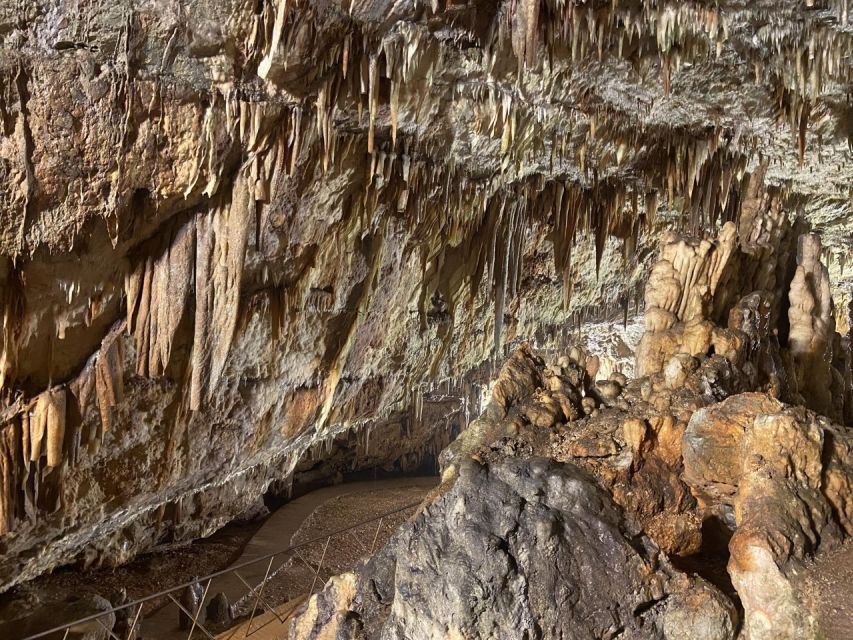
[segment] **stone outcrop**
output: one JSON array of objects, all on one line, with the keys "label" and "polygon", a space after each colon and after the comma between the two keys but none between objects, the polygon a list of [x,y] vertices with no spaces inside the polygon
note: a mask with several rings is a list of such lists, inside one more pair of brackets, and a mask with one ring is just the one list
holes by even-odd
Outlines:
[{"label": "stone outcrop", "polygon": [[[729,523],[734,531],[730,544],[729,574],[745,608],[745,632],[749,638],[814,637],[813,620],[798,598],[791,580],[820,545],[825,550],[853,531],[848,504],[851,496],[849,483],[850,457],[853,435],[809,411],[787,407],[763,394],[741,394],[693,414],[684,437],[684,479],[691,487],[707,517],[713,515]],[[827,482],[828,477],[848,477],[847,482]]]},{"label": "stone outcrop", "polygon": [[630,529],[608,495],[576,468],[537,458],[512,458],[485,465],[466,463],[452,487],[434,500],[356,575],[336,577],[322,593],[310,599],[305,611],[293,623],[291,638],[472,638],[564,637],[687,638],[734,638],[737,617],[731,604],[709,584],[676,572],[648,538]]}]

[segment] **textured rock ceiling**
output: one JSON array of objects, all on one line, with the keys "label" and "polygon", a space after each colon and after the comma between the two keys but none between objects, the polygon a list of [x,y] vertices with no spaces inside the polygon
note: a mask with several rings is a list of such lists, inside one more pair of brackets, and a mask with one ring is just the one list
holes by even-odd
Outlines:
[{"label": "textured rock ceiling", "polygon": [[399,430],[402,452],[428,451],[434,430],[422,426],[424,386],[441,379],[456,382],[488,359],[496,345],[595,315],[612,315],[633,300],[662,229],[679,226],[695,233],[746,212],[753,217],[800,214],[822,234],[837,302],[846,299],[843,266],[849,255],[853,108],[850,99],[852,35],[845,2],[539,2],[310,2],[258,0],[6,2],[0,5],[0,222],[3,410],[2,583],[7,585],[75,557],[118,562],[166,535],[192,538],[225,522],[274,480],[288,476],[304,451],[358,425],[383,419]]}]

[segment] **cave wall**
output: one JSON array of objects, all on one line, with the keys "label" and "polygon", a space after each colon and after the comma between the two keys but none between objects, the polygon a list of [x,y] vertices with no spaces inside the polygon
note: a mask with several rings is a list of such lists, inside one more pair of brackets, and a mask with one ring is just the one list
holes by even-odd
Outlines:
[{"label": "cave wall", "polygon": [[356,1],[92,2],[6,3],[0,10],[0,247],[2,430],[0,440],[0,589],[68,561],[120,562],[164,538],[186,539],[209,533],[252,503],[270,482],[288,477],[303,456],[350,430],[376,428],[388,436],[381,454],[359,456],[363,465],[387,464],[440,446],[448,436],[435,414],[424,420],[423,401],[445,380],[460,412],[470,411],[470,376],[513,341],[538,334],[555,341],[584,319],[621,317],[634,307],[661,232],[676,225],[696,232],[756,211],[802,217],[823,234],[829,269],[842,274],[848,255],[851,116],[849,95],[851,39],[843,4],[783,1],[751,3],[552,2]]}]

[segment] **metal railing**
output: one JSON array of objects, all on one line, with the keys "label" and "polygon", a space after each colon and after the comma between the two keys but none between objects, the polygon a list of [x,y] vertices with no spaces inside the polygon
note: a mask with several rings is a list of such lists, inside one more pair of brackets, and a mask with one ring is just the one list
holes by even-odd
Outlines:
[{"label": "metal railing", "polygon": [[[357,544],[361,553],[353,562],[374,552],[382,527],[388,520],[420,505],[420,500],[291,546],[229,567],[210,574],[93,614],[26,636],[21,640],[52,639],[72,640],[82,634],[97,632],[103,637],[115,640],[133,640],[142,629],[143,609],[149,604],[151,612],[163,621],[166,610],[176,607],[174,621],[183,614],[190,629],[172,630],[152,636],[145,630],[145,638],[153,637],[184,638],[188,640],[202,635],[212,640],[231,630],[227,638],[250,637],[277,619],[281,624],[285,622],[276,609],[287,601],[276,602],[266,591],[273,579],[286,567],[292,567],[292,562],[297,560],[308,569],[311,580],[310,590],[301,596],[313,595],[321,576],[332,539],[346,536]],[[212,591],[211,586],[216,580],[225,581],[234,576],[247,589],[231,608],[238,614],[223,628],[215,632],[205,625],[202,616]],[[253,586],[243,575],[248,569],[266,563],[263,579]],[[187,607],[180,597],[187,589],[201,590],[201,594],[196,607]],[[271,619],[252,628],[261,607],[274,615]],[[316,566],[312,565],[307,552],[312,548],[321,546],[322,550]],[[116,630],[117,613],[126,623],[126,628]],[[356,533],[368,533],[369,547]],[[374,523],[378,525],[361,532],[356,531]],[[247,613],[240,615],[238,609],[247,607]],[[273,569],[277,560],[282,560],[277,568]],[[158,601],[166,599],[165,603],[158,605]]]}]

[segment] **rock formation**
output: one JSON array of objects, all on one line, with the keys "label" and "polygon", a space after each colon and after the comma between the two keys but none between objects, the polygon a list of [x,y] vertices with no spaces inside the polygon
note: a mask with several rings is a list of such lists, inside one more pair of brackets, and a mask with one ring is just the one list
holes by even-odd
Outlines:
[{"label": "rock formation", "polygon": [[[726,271],[733,262],[749,265],[748,240],[727,224],[720,239],[688,240],[667,236],[647,288],[646,332],[639,344],[636,379],[617,374],[597,380],[598,359],[576,347],[549,365],[526,345],[511,354],[501,371],[484,412],[442,453],[443,485],[419,513],[379,554],[355,572],[330,583],[293,622],[291,638],[337,638],[524,637],[559,638],[582,626],[584,637],[702,638],[820,638],[824,632],[796,582],[809,559],[834,549],[853,533],[853,431],[831,420],[843,414],[843,397],[834,406],[824,405],[826,415],[784,401],[812,404],[820,399],[786,380],[802,379],[800,327],[819,327],[832,301],[777,314],[807,281],[809,292],[821,279],[803,274],[826,273],[819,261],[809,262],[801,248],[815,245],[814,236],[800,235],[797,263],[790,280],[761,279],[777,288],[748,292],[755,270]],[[662,576],[663,591],[644,606],[636,602],[643,588],[632,578],[635,561],[594,546],[577,530],[600,532],[596,542],[613,546],[618,536],[601,533],[601,514],[614,513],[621,536],[629,535],[634,551],[653,548],[658,564],[639,573]],[[577,608],[579,600],[559,596],[565,592],[609,611],[606,616]],[[539,589],[543,588],[561,604],[537,609]],[[714,582],[715,587],[682,573],[688,566]],[[606,576],[612,561],[620,564],[622,580]],[[787,339],[777,330],[785,315],[791,318]],[[840,344],[841,340],[826,329],[821,344]],[[842,374],[825,358],[825,370],[838,379]],[[780,255],[785,234],[780,234],[771,252]],[[596,558],[594,577],[584,571],[589,558]],[[587,490],[605,502],[592,505]],[[712,569],[725,566],[726,580]]]},{"label": "rock formation", "polygon": [[834,397],[843,404],[844,398],[843,382],[834,388],[832,365],[833,336],[835,329],[832,298],[830,293],[828,271],[820,262],[821,243],[819,237],[812,235],[801,236],[799,244],[796,273],[790,287],[789,298],[789,345],[795,366],[794,377],[798,391],[809,406],[824,414],[838,416],[842,415],[844,411],[833,410]]},{"label": "rock formation", "polygon": [[671,638],[734,638],[735,610],[725,598],[701,579],[691,579],[673,569],[648,538],[627,526],[609,496],[577,468],[539,458],[510,458],[487,465],[466,461],[452,487],[433,501],[364,567],[362,574],[339,577],[321,596],[315,597],[293,626],[291,638],[426,638],[611,637],[642,638],[661,637],[664,629]]},{"label": "rock formation", "polygon": [[[437,454],[452,468],[502,438],[508,452],[526,448],[595,477],[618,508],[667,554],[686,557],[700,549],[706,508],[737,528],[726,502],[687,480],[682,439],[697,410],[750,391],[817,412],[839,427],[814,427],[814,414],[786,423],[822,439],[821,471],[843,497],[847,485],[844,426],[853,423],[853,359],[847,321],[851,163],[850,62],[853,46],[846,1],[698,2],[512,0],[210,0],[165,2],[33,1],[0,6],[0,591],[62,565],[118,564],[163,541],[186,541],[213,532],[267,492],[328,479],[348,470],[413,468]],[[632,379],[618,365],[629,356],[568,350],[590,321],[624,322],[642,312],[645,329]],[[479,401],[497,366],[524,340],[534,345],[510,358],[486,408]],[[843,498],[822,494],[832,510],[847,509]],[[772,559],[784,574],[788,560],[774,551]],[[565,355],[544,366],[537,353]],[[625,625],[644,618],[621,612]]]},{"label": "rock formation", "polygon": [[[684,437],[684,477],[706,514],[713,512],[733,525],[734,533],[730,542],[729,572],[747,613],[745,631],[748,638],[814,637],[813,620],[797,601],[789,578],[820,545],[823,549],[853,532],[849,509],[851,460],[848,456],[853,437],[844,430],[805,410],[788,407],[762,394],[740,394],[693,414]],[[842,483],[825,481],[831,477],[847,477]]]}]

